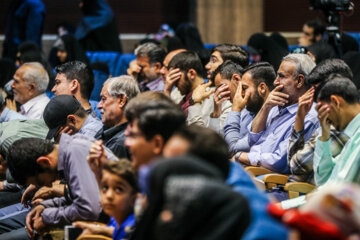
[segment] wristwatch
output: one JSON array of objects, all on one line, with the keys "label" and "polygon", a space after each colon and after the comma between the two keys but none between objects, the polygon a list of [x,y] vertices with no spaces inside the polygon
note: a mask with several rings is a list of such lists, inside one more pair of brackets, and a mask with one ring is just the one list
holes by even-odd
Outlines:
[{"label": "wristwatch", "polygon": [[193,100],[192,95],[189,99],[189,105],[191,106],[195,104],[194,99]]},{"label": "wristwatch", "polygon": [[239,158],[242,152],[240,151],[239,153],[238,151],[235,155],[235,161],[238,162],[239,162]]}]

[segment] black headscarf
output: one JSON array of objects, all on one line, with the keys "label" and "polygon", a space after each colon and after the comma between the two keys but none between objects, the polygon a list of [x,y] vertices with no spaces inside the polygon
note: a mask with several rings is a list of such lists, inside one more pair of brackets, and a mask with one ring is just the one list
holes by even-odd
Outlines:
[{"label": "black headscarf", "polygon": [[344,55],[343,59],[348,66],[349,66],[353,73],[353,81],[357,88],[360,89],[360,54],[359,52],[351,51],[352,52],[348,52]]},{"label": "black headscarf", "polygon": [[87,65],[89,61],[88,60],[86,56],[85,52],[77,40],[73,36],[68,34],[60,37],[64,45],[64,49],[67,53],[67,57],[66,62],[73,61],[80,61],[86,63]]},{"label": "black headscarf", "polygon": [[[154,165],[148,178],[149,189],[148,202],[148,206],[138,224],[132,239],[161,239],[187,240],[195,239],[199,240],[226,239],[240,239],[249,224],[250,216],[248,204],[244,198],[239,194],[234,192],[224,184],[224,179],[222,175],[218,170],[195,157],[189,156],[183,156],[167,160],[163,159],[157,161]],[[170,213],[171,219],[164,217],[165,213]]]},{"label": "black headscarf", "polygon": [[285,56],[289,53],[288,49],[286,49],[277,44],[274,40],[267,36],[263,33],[254,33],[249,39],[247,45],[257,50],[258,52],[261,56],[261,61],[265,61],[268,62],[273,65],[273,66],[276,72],[277,71],[281,63],[283,57]]},{"label": "black headscarf", "polygon": [[315,43],[308,47],[308,50],[315,56],[315,60],[316,64],[318,64],[323,61],[327,59],[336,58],[336,53],[334,49],[331,45],[326,42],[322,41]]},{"label": "black headscarf", "polygon": [[0,58],[0,88],[4,88],[5,84],[12,79],[13,79],[13,75],[15,74],[16,68],[15,63],[10,59],[6,58],[2,58],[1,60]]}]

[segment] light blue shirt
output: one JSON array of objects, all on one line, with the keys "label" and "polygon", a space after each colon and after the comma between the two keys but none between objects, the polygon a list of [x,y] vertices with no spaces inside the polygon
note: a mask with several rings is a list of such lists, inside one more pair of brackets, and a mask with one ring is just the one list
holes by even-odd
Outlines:
[{"label": "light blue shirt", "polygon": [[100,120],[96,118],[89,114],[83,125],[79,131],[79,133],[87,136],[94,137],[99,130],[102,129],[103,125],[101,121]]},{"label": "light blue shirt", "polygon": [[8,122],[14,120],[25,120],[28,118],[24,116],[23,115],[16,112],[5,107],[0,116],[0,123],[3,122]]},{"label": "light blue shirt", "polygon": [[[290,173],[289,167],[287,163],[287,147],[294,123],[298,107],[297,103],[285,108],[273,107],[269,113],[266,123],[266,126],[264,130],[258,133],[249,132],[248,139],[250,147],[251,145],[250,151],[248,154],[248,158],[252,166],[261,166],[263,167],[279,173]],[[309,140],[315,130],[320,126],[317,117],[317,113],[315,110],[315,104],[314,102],[309,112],[305,118],[304,122],[305,142]]]},{"label": "light blue shirt", "polygon": [[229,151],[234,154],[238,152],[247,152],[250,150],[250,146],[248,142],[248,135],[254,116],[255,115],[244,109],[240,112],[236,111],[231,111],[227,116],[223,130],[225,140],[229,146]]}]

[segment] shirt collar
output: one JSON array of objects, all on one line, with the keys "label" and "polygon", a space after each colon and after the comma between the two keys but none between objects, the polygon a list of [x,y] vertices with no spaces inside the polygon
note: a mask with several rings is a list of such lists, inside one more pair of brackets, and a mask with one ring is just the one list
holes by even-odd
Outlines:
[{"label": "shirt collar", "polygon": [[353,118],[347,126],[344,131],[345,134],[351,138],[357,131],[360,126],[360,113],[358,114],[357,115],[357,116]]},{"label": "shirt collar", "polygon": [[293,104],[284,108],[280,108],[278,105],[278,110],[280,114],[284,114],[284,113],[288,112],[293,115],[297,113],[298,105],[298,103],[294,103],[296,104]]},{"label": "shirt collar", "polygon": [[46,94],[44,93],[42,94],[41,94],[29,100],[20,107],[22,111],[26,113],[43,98],[45,97],[47,98]]},{"label": "shirt collar", "polygon": [[125,129],[126,129],[128,122],[126,122],[124,123],[110,128],[106,128],[104,125],[102,136],[103,134],[103,139],[109,139],[113,137],[113,136],[119,132],[124,130]]},{"label": "shirt collar", "polygon": [[160,90],[159,89],[159,84],[160,86],[163,82],[163,81],[162,77],[159,78],[146,84],[146,87],[150,89],[150,91]]}]

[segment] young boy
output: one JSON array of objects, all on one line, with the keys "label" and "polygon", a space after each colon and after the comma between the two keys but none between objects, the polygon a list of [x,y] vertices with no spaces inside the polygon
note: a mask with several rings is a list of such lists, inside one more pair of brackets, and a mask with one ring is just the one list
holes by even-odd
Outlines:
[{"label": "young boy", "polygon": [[135,224],[135,218],[133,212],[135,202],[138,190],[138,186],[134,171],[131,166],[131,162],[125,159],[118,161],[108,161],[104,163],[100,185],[101,204],[104,211],[107,215],[111,216],[110,222],[107,226],[103,226],[91,223],[80,222],[76,222],[72,225],[84,229],[82,235],[93,234],[105,235],[111,237],[115,240],[123,239],[128,237],[128,233],[127,230]]}]

